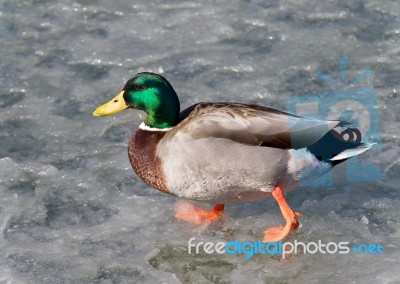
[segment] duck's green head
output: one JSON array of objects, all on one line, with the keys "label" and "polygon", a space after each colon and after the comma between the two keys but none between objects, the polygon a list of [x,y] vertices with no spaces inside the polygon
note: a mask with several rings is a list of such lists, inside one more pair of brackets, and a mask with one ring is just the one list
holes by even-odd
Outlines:
[{"label": "duck's green head", "polygon": [[148,115],[145,121],[145,124],[150,127],[163,129],[175,126],[179,121],[179,117],[180,105],[179,100],[173,88],[167,80],[161,76],[154,73],[144,72],[138,74],[127,81],[122,91],[114,98],[105,104],[98,107],[93,113],[94,116],[112,115],[128,108],[132,108],[145,111]]}]

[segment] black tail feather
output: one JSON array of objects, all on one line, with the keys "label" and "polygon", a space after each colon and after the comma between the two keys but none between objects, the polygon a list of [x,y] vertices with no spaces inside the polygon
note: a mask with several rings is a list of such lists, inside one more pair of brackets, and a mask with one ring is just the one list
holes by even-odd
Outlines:
[{"label": "black tail feather", "polygon": [[330,163],[334,166],[348,159],[349,158],[345,158],[340,160],[330,160],[335,156],[348,149],[352,149],[362,145],[361,140],[361,132],[356,128],[348,128],[340,133],[333,129],[325,134],[323,137],[311,145],[306,148],[310,151],[318,160],[323,161]]}]

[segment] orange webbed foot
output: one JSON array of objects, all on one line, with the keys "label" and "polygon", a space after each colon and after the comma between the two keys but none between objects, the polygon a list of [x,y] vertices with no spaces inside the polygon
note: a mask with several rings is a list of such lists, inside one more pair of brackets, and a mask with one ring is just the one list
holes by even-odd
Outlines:
[{"label": "orange webbed foot", "polygon": [[195,224],[203,224],[208,225],[216,221],[221,218],[224,214],[224,204],[216,204],[212,210],[206,210],[202,208],[193,205],[183,200],[179,200],[175,206],[176,213],[175,217],[184,221],[189,222]]},{"label": "orange webbed foot", "polygon": [[280,187],[276,187],[272,192],[273,196],[277,202],[286,221],[285,226],[272,227],[264,232],[264,236],[262,241],[265,243],[272,242],[276,242],[282,239],[288,235],[291,230],[295,230],[299,228],[299,223],[296,217],[300,217],[301,213],[296,212],[291,209],[284,198],[283,193]]},{"label": "orange webbed foot", "polygon": [[284,226],[273,227],[264,231],[264,236],[262,242],[264,243],[273,242],[277,242],[281,240],[285,237],[287,236],[291,229],[291,225],[292,224],[288,223]]}]

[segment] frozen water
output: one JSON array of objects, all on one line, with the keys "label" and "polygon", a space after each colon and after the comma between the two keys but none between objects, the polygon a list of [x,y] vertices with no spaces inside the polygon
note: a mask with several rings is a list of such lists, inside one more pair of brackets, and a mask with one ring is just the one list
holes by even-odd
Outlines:
[{"label": "frozen water", "polygon": [[[399,116],[400,58],[400,5],[395,1],[311,1],[279,0],[261,1],[138,1],[34,0],[26,1],[0,0],[0,7],[0,217],[0,283],[241,283],[250,281],[254,283],[395,283],[399,282],[400,204]],[[343,54],[349,57],[348,76],[354,77],[369,66],[375,74],[367,83],[377,89],[383,146],[362,155],[363,159],[376,163],[383,170],[380,182],[349,183],[343,178],[344,164],[335,173],[336,181],[332,187],[305,187],[288,193],[288,203],[303,214],[302,227],[288,238],[305,242],[318,241],[348,241],[352,243],[382,243],[385,249],[383,255],[347,255],[299,254],[286,264],[279,256],[256,255],[249,261],[242,256],[222,255],[189,255],[186,250],[188,240],[193,237],[200,241],[238,240],[253,241],[259,239],[266,228],[284,222],[274,201],[270,199],[228,207],[226,221],[205,229],[180,223],[173,218],[174,198],[149,188],[134,175],[127,158],[127,143],[131,132],[144,118],[142,113],[130,111],[112,117],[94,118],[91,113],[95,107],[113,97],[129,77],[140,71],[154,71],[166,76],[178,92],[183,107],[202,101],[238,101],[284,108],[291,97],[323,92],[330,88],[315,77],[316,69],[337,76],[337,58]]]}]

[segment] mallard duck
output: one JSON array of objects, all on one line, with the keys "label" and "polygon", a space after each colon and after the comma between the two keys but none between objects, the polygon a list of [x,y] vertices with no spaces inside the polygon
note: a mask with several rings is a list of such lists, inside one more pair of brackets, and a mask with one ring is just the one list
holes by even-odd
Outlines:
[{"label": "mallard duck", "polygon": [[157,190],[187,199],[216,204],[211,211],[185,204],[176,213],[177,218],[194,223],[212,223],[223,216],[225,204],[244,202],[272,196],[276,199],[287,225],[270,228],[264,232],[263,242],[275,242],[284,238],[290,231],[298,228],[299,224],[297,219],[301,214],[292,210],[285,200],[284,192],[298,185],[303,180],[319,177],[344,160],[370,149],[372,144],[361,143],[361,134],[356,128],[349,128],[347,123],[340,121],[324,121],[291,114],[274,108],[250,104],[222,102],[208,102],[198,103],[180,112],[180,104],[177,94],[169,82],[162,76],[154,73],[142,72],[128,80],[120,93],[110,101],[100,106],[93,112],[94,116],[111,115],[130,108],[141,110],[147,113],[146,119],[133,134],[128,147],[129,160],[136,174],[146,183]]}]

